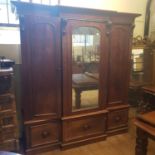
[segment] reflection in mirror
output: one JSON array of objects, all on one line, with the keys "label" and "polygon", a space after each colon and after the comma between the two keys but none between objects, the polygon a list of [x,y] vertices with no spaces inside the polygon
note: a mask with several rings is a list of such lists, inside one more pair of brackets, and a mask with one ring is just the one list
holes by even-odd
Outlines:
[{"label": "reflection in mirror", "polygon": [[100,34],[99,30],[93,27],[79,27],[75,29],[74,29],[72,33],[72,109],[73,111],[83,109],[94,108],[98,107],[98,96],[99,92],[98,88],[99,78],[99,69],[100,53],[99,48],[100,50]]}]

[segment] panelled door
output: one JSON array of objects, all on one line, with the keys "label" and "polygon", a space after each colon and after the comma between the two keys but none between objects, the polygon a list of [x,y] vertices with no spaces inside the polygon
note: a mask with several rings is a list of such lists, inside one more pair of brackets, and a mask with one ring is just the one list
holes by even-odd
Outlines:
[{"label": "panelled door", "polygon": [[61,107],[60,108],[61,102],[61,59],[60,48],[61,50],[60,41],[60,22],[59,18],[56,18],[48,16],[40,16],[35,14],[33,15],[29,15],[22,17],[21,22],[21,37],[22,53],[22,66],[23,100],[22,99],[23,105],[24,119],[25,121],[30,120],[36,120],[46,118],[56,118],[60,117]]},{"label": "panelled door", "polygon": [[106,103],[106,95],[107,75],[108,53],[108,38],[106,34],[106,23],[94,19],[94,21],[73,19],[67,19],[62,21],[62,38],[63,60],[63,112],[64,116],[73,114],[82,113],[83,111],[88,112],[98,110],[104,108]]}]

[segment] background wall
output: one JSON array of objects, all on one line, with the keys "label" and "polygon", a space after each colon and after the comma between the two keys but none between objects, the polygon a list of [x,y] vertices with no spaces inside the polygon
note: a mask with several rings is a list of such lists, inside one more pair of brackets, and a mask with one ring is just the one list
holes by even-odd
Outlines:
[{"label": "background wall", "polygon": [[0,56],[5,56],[7,58],[15,60],[16,64],[20,64],[21,62],[20,45],[20,39],[19,28],[12,28],[0,27]]},{"label": "background wall", "polygon": [[0,44],[0,56],[5,56],[6,58],[14,60],[16,63],[16,64],[20,64],[21,62],[20,46],[19,44],[18,44]]}]

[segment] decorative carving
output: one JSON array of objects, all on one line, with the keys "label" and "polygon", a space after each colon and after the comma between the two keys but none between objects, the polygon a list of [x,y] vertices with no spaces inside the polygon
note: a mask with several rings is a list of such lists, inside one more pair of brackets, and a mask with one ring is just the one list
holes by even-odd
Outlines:
[{"label": "decorative carving", "polygon": [[62,29],[62,35],[65,35],[66,31],[65,33],[65,28],[67,24],[67,20],[66,19],[62,19],[61,21]]},{"label": "decorative carving", "polygon": [[130,34],[131,38],[133,38],[133,31],[135,27],[135,24],[133,23],[130,25],[131,29]]},{"label": "decorative carving", "polygon": [[106,31],[106,35],[109,36],[111,31],[112,23],[112,21],[111,20],[107,20],[106,25],[107,30]]},{"label": "decorative carving", "polygon": [[20,18],[21,23],[20,21],[21,25],[20,23],[21,26],[20,27],[21,31],[24,31],[25,30],[24,21],[25,16],[22,14],[17,18]]}]

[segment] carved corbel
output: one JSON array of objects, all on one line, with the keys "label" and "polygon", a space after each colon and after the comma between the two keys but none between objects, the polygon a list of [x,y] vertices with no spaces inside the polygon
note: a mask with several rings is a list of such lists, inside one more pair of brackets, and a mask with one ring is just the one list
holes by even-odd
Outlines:
[{"label": "carved corbel", "polygon": [[66,19],[62,19],[61,22],[61,29],[62,35],[65,35],[66,31],[65,32],[65,28],[67,24],[67,20]]},{"label": "carved corbel", "polygon": [[106,25],[106,35],[109,36],[111,31],[112,24],[113,24],[111,20],[107,20]]}]

